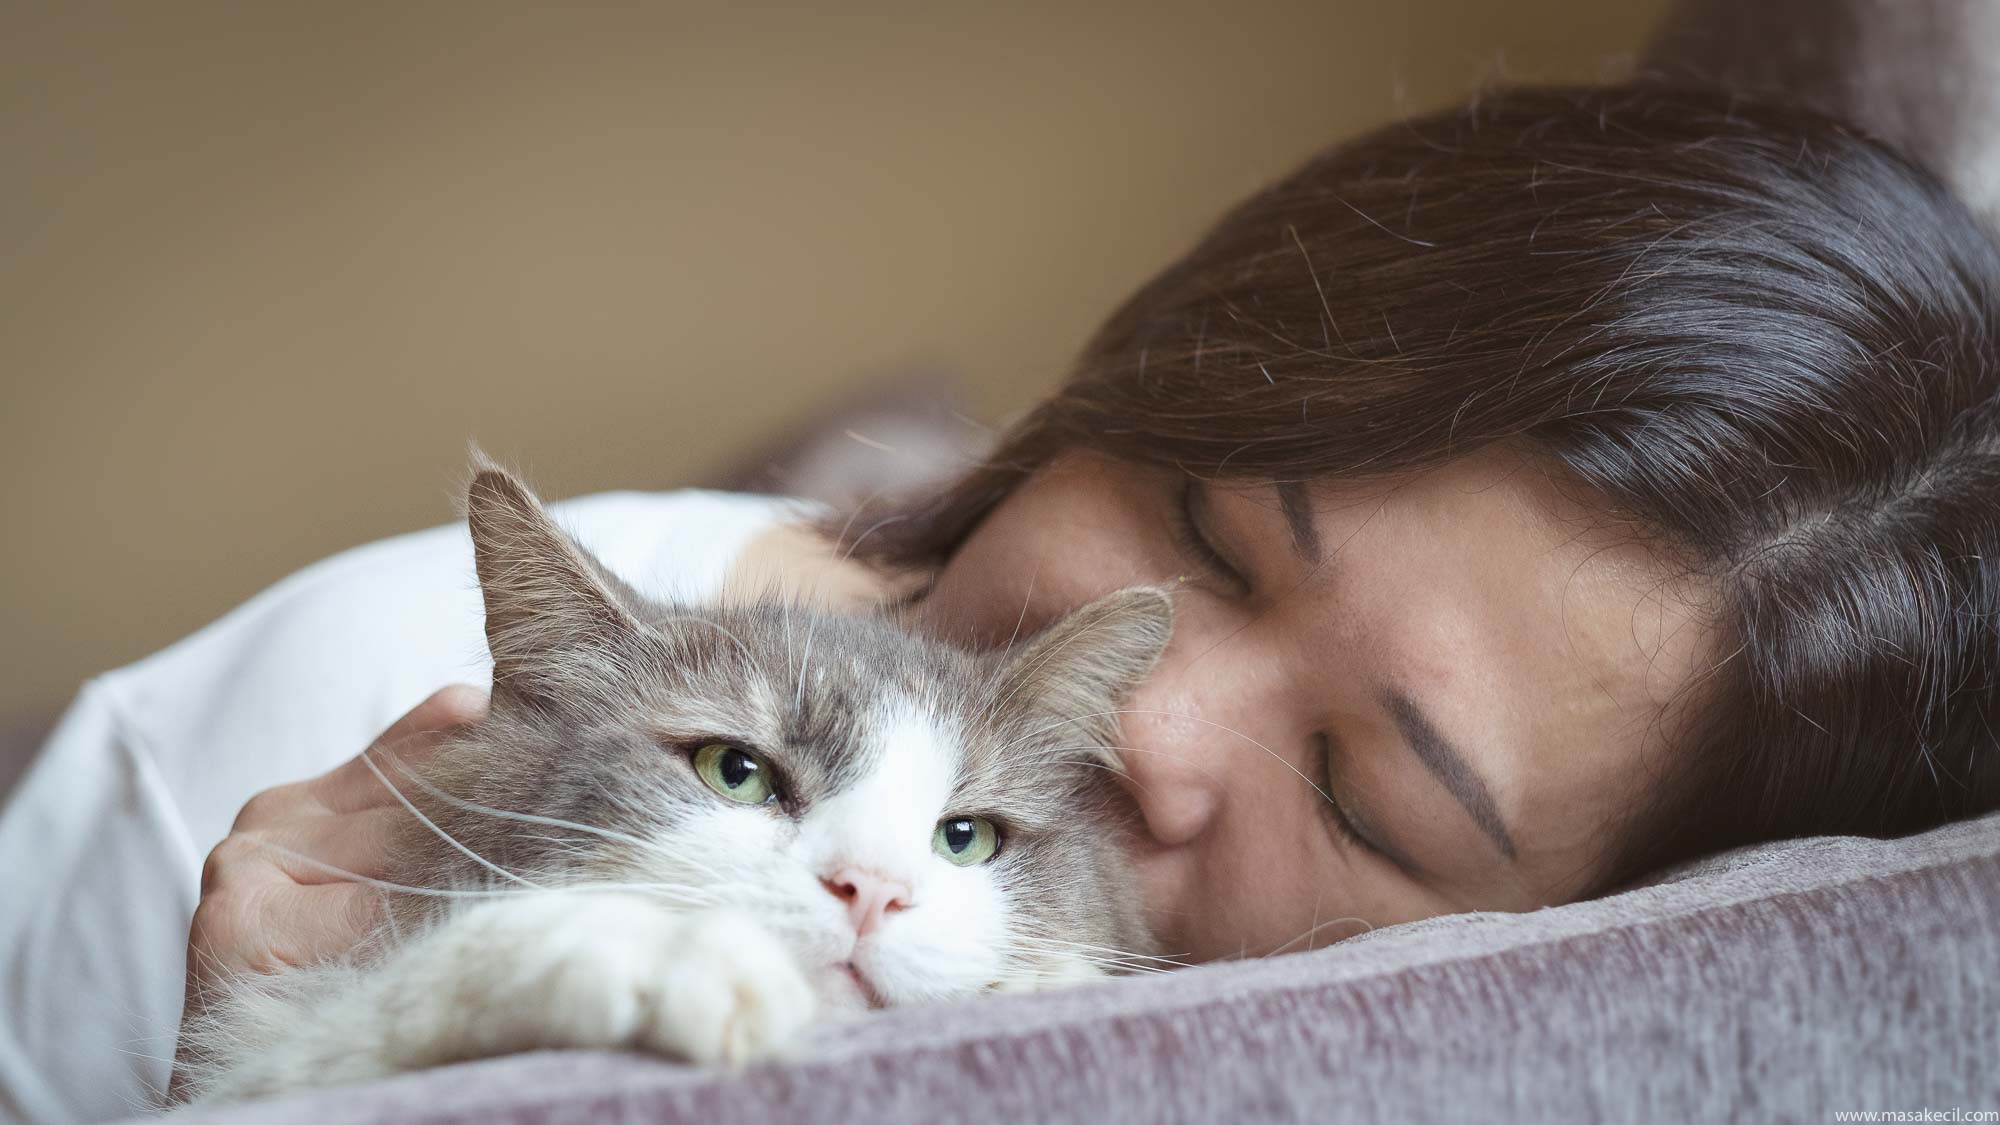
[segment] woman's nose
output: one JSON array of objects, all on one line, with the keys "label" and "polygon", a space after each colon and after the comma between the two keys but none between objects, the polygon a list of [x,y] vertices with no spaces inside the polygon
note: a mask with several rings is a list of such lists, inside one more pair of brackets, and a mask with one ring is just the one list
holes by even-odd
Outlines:
[{"label": "woman's nose", "polygon": [[[1148,835],[1161,847],[1183,847],[1200,839],[1212,827],[1222,806],[1224,789],[1215,756],[1205,750],[1216,743],[1217,721],[1205,714],[1204,700],[1213,698],[1209,691],[1194,691],[1196,676],[1183,670],[1171,649],[1155,670],[1128,698],[1121,726],[1122,759],[1126,772],[1126,783],[1140,809]],[[1229,692],[1232,686],[1218,681],[1211,686],[1213,692]]]},{"label": "woman's nose", "polygon": [[1192,764],[1151,753],[1135,753],[1129,750],[1125,753],[1126,783],[1141,812],[1147,834],[1160,846],[1170,848],[1183,847],[1201,838],[1213,820],[1220,801],[1214,788]]}]

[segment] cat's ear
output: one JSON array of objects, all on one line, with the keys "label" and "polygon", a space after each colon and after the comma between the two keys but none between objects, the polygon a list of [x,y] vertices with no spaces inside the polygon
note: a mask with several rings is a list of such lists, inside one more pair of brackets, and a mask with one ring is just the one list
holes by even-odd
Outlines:
[{"label": "cat's ear", "polygon": [[614,666],[618,654],[644,634],[645,628],[632,613],[639,597],[559,529],[527,487],[475,449],[472,455],[474,475],[467,492],[467,516],[485,608],[485,632],[494,662],[494,695],[548,708],[587,689],[591,669]]},{"label": "cat's ear", "polygon": [[[1047,628],[1008,660],[1002,677],[1001,696],[1067,721],[1103,749],[1115,740],[1118,725],[1115,709],[1151,670],[1168,645],[1173,623],[1172,601],[1164,591],[1151,587],[1129,587],[1085,604]],[[1108,764],[1117,766],[1116,753],[1110,753]]]}]

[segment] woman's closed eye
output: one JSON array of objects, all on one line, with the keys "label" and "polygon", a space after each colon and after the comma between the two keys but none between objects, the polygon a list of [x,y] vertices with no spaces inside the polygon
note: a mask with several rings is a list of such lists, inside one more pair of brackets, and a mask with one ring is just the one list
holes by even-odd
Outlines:
[{"label": "woman's closed eye", "polygon": [[1396,851],[1381,844],[1343,804],[1337,793],[1333,779],[1333,746],[1331,738],[1325,734],[1314,735],[1318,795],[1322,814],[1334,831],[1347,843],[1360,846],[1401,866],[1405,865]]},{"label": "woman's closed eye", "polygon": [[[1228,520],[1219,525],[1209,504],[1209,493],[1202,481],[1189,476],[1180,482],[1171,520],[1180,553],[1234,597],[1247,597],[1256,592],[1249,565],[1234,560],[1242,558],[1224,531]],[[1405,853],[1385,841],[1383,833],[1370,819],[1341,796],[1334,779],[1334,739],[1323,733],[1313,736],[1313,781],[1320,814],[1341,845],[1362,848],[1414,877],[1418,870]]]},{"label": "woman's closed eye", "polygon": [[1228,593],[1237,596],[1247,595],[1254,588],[1242,568],[1233,563],[1218,544],[1216,536],[1205,521],[1205,496],[1201,482],[1189,476],[1181,484],[1172,512],[1171,522],[1177,547],[1184,558],[1201,569],[1206,575],[1226,587]]}]

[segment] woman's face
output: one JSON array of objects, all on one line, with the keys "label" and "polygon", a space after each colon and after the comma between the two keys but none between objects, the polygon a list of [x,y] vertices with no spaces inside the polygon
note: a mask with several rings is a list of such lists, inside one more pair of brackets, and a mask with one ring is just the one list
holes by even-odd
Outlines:
[{"label": "woman's face", "polygon": [[1629,537],[1613,534],[1521,458],[1491,451],[1391,485],[1194,486],[1181,473],[1068,454],[1024,484],[982,523],[911,612],[925,629],[1001,646],[1097,596],[1130,584],[1177,584],[1175,636],[1161,663],[1129,700],[1121,748],[1142,833],[1137,860],[1150,913],[1167,952],[1196,960],[1308,948],[1382,925],[1465,909],[1519,910],[1572,899],[1604,874],[1632,812],[1665,774],[1675,714],[1666,705],[1714,661],[1714,640],[1668,572]]}]

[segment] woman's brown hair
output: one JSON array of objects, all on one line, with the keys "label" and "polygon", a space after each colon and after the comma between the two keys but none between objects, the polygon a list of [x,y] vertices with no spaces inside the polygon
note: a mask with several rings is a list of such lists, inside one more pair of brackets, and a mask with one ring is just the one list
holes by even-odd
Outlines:
[{"label": "woman's brown hair", "polygon": [[1715,617],[1729,655],[1699,688],[1674,777],[1633,813],[1636,844],[1614,863],[1616,880],[1682,857],[1754,840],[1823,833],[1902,834],[2000,805],[1995,729],[2000,612],[2000,254],[1973,218],[1929,175],[1886,147],[1814,112],[1702,90],[1637,86],[1509,91],[1457,110],[1391,126],[1330,150],[1231,211],[1187,254],[1125,302],[1086,346],[1068,382],[1005,437],[992,461],[853,544],[865,558],[936,566],[1024,476],[1073,446],[1222,480],[1391,479],[1498,442],[1516,445],[1654,542],[1720,595]]}]

